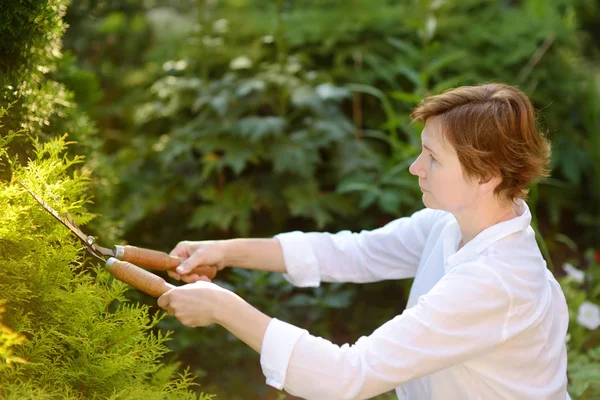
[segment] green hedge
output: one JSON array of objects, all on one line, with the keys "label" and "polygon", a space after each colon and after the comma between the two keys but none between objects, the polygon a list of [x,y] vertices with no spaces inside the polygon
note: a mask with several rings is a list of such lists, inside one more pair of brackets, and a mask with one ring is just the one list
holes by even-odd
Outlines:
[{"label": "green hedge", "polygon": [[0,4],[0,96],[3,101],[0,107],[0,300],[2,316],[0,327],[0,396],[4,399],[208,399],[213,396],[194,393],[193,377],[176,363],[163,363],[169,351],[165,344],[170,335],[157,332],[154,328],[163,315],[151,313],[148,307],[128,302],[123,294],[127,288],[122,283],[111,280],[106,272],[83,257],[83,250],[70,233],[40,207],[16,181],[23,181],[61,212],[69,211],[81,225],[94,218],[84,207],[89,203],[90,168],[82,168],[83,155],[68,155],[65,130],[72,129],[71,137],[80,141],[79,147],[71,146],[71,154],[94,149],[94,128],[82,109],[75,106],[72,93],[56,80],[60,70],[62,79],[74,78],[78,69],[62,58],[61,39],[65,25],[62,20],[66,8],[65,1],[23,1]]}]

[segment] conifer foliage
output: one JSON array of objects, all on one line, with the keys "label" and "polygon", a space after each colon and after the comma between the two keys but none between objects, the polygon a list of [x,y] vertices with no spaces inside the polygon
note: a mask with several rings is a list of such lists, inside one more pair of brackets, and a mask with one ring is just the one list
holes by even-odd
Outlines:
[{"label": "conifer foliage", "polygon": [[[13,346],[23,343],[24,336],[18,334],[11,330],[10,328],[3,324],[1,318],[0,319],[0,371],[14,363],[21,363],[25,361],[20,357],[13,355]],[[0,304],[0,318],[5,311],[4,306]]]},{"label": "conifer foliage", "polygon": [[178,376],[179,365],[162,363],[167,348],[164,343],[170,336],[153,329],[164,314],[151,314],[148,306],[129,303],[123,295],[128,286],[114,279],[97,263],[91,261],[71,233],[35,202],[18,182],[23,182],[59,212],[69,212],[78,224],[84,225],[94,217],[84,208],[90,201],[86,194],[90,187],[89,169],[80,168],[84,157],[67,155],[68,145],[64,131],[72,131],[71,138],[81,138],[94,131],[84,113],[75,108],[72,94],[54,78],[61,56],[61,39],[64,29],[62,18],[67,3],[62,0],[24,0],[16,2],[1,2],[0,11],[0,109],[0,280],[0,398],[8,400],[85,399],[137,400],[194,399],[206,400],[213,396],[195,393],[191,375],[186,371]]},{"label": "conifer foliage", "polygon": [[[85,224],[93,218],[85,209],[88,178],[75,168],[83,159],[65,156],[66,140],[62,137],[46,143],[34,143],[36,158],[23,167],[14,161],[4,162],[12,168],[12,181],[0,183],[0,266],[0,292],[5,304],[4,324],[14,330],[0,336],[1,343],[15,339],[15,332],[27,339],[12,347],[14,355],[8,354],[14,362],[18,356],[26,362],[0,368],[0,390],[3,399],[195,399],[199,397],[191,391],[192,377],[186,372],[173,380],[178,365],[161,364],[161,358],[168,351],[164,343],[169,336],[152,330],[164,314],[150,314],[147,306],[128,303],[124,296],[128,286],[112,279],[108,273],[85,257],[82,248],[69,231],[41,208],[16,181],[22,181],[60,213],[68,212],[78,224]],[[200,400],[212,398],[201,393]]]}]

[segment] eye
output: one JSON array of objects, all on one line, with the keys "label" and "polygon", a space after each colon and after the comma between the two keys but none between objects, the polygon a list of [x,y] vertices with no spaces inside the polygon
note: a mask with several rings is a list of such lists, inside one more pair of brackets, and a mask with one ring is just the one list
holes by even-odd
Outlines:
[{"label": "eye", "polygon": [[437,161],[434,156],[430,154],[429,156],[432,161],[432,162],[436,162]]}]

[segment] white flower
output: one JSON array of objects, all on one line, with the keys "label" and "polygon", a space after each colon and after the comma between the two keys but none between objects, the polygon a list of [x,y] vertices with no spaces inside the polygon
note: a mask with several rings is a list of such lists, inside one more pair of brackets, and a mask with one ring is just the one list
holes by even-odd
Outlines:
[{"label": "white flower", "polygon": [[331,83],[324,83],[316,86],[316,92],[319,97],[325,100],[338,100],[349,96],[350,92],[347,88],[333,86]]},{"label": "white flower", "polygon": [[312,80],[316,79],[317,75],[317,72],[315,71],[310,71],[306,73],[306,77],[308,80]]},{"label": "white flower", "polygon": [[241,56],[234,59],[230,62],[230,68],[233,70],[248,69],[252,67],[252,61],[246,56]]},{"label": "white flower", "polygon": [[156,33],[157,37],[162,43],[166,43],[168,41],[180,39],[183,40],[188,37],[193,30],[195,22],[193,18],[184,16],[172,8],[166,7],[158,7],[147,12],[146,17],[150,27]]},{"label": "white flower", "polygon": [[227,33],[229,24],[227,20],[225,19],[217,19],[213,24],[213,30],[218,33],[222,34]]},{"label": "white flower", "polygon": [[434,0],[430,5],[431,10],[436,10],[438,9],[448,1],[446,0]]},{"label": "white flower", "polygon": [[434,37],[436,30],[437,24],[437,20],[434,15],[430,14],[426,20],[425,33],[427,35],[427,39],[431,39]]},{"label": "white flower", "polygon": [[187,67],[187,62],[184,60],[175,61],[171,60],[172,61],[168,61],[163,64],[163,70],[167,72],[172,71],[182,71],[186,69]]},{"label": "white flower", "polygon": [[202,37],[202,41],[205,46],[214,48],[217,47],[221,46],[225,43],[222,37],[215,37],[207,35]]},{"label": "white flower", "polygon": [[294,74],[298,72],[302,69],[301,65],[297,62],[291,61],[286,66],[286,71],[291,74]]},{"label": "white flower", "polygon": [[563,265],[563,269],[572,280],[578,283],[582,283],[584,282],[585,274],[584,272],[576,268],[571,264],[570,263],[566,263]]},{"label": "white flower", "polygon": [[597,329],[600,325],[600,307],[592,302],[584,301],[580,306],[578,311],[577,322],[581,325],[591,330]]}]

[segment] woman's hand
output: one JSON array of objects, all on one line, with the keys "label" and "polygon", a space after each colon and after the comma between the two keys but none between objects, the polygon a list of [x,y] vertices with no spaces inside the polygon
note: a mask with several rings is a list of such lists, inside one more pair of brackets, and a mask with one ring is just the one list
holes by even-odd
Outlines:
[{"label": "woman's hand", "polygon": [[199,281],[194,283],[181,286],[170,290],[161,296],[158,300],[158,305],[162,308],[166,310],[168,314],[174,316],[184,325],[190,327],[204,327],[222,321],[226,312],[230,308],[226,306],[231,299],[240,298],[236,294],[213,283],[203,281]]},{"label": "woman's hand", "polygon": [[194,283],[174,288],[162,295],[158,300],[158,305],[174,316],[184,325],[190,327],[204,327],[216,323],[222,326],[256,351],[260,353],[266,330],[270,322],[271,318],[256,309],[236,294],[211,282],[198,281]]},{"label": "woman's hand", "polygon": [[225,246],[223,241],[181,241],[170,253],[170,255],[183,259],[182,264],[177,267],[176,271],[169,270],[168,275],[177,280],[182,280],[187,283],[192,283],[201,280],[211,282],[207,276],[201,276],[195,273],[189,273],[197,267],[203,266],[210,267],[216,267],[218,272],[225,267]]}]

